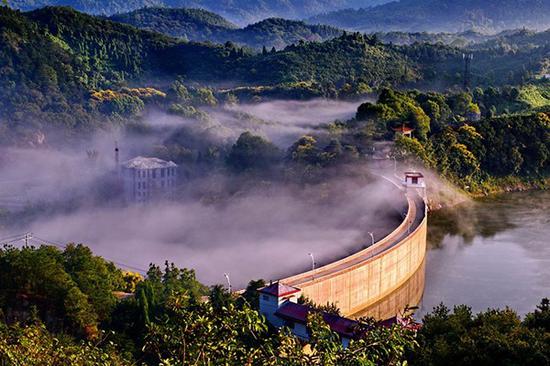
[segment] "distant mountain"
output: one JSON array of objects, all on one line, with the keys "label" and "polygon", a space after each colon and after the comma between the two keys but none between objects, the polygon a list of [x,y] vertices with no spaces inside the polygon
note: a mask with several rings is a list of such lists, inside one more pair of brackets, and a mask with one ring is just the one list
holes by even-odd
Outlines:
[{"label": "distant mountain", "polygon": [[421,31],[438,32],[460,32],[468,30],[491,32],[497,32],[507,29],[520,28],[545,29],[550,27],[550,1],[546,0],[465,0],[461,1],[449,0],[402,0],[374,7],[355,10],[349,9],[336,11],[310,18],[308,22],[328,24],[339,27],[368,32],[385,31],[394,31],[417,32]]},{"label": "distant mountain", "polygon": [[141,9],[126,13],[115,14],[109,19],[117,22],[129,24],[136,27],[157,32],[176,37],[185,38],[189,40],[204,41],[216,38],[221,34],[239,27],[221,16],[203,9],[195,9],[181,8],[177,9],[169,8],[150,7]]},{"label": "distant mountain", "polygon": [[194,41],[210,41],[216,43],[223,43],[227,41],[255,48],[263,47],[281,49],[288,45],[302,41],[321,41],[342,35],[342,31],[334,27],[321,25],[308,25],[301,21],[289,20],[278,18],[270,18],[240,29],[232,23],[217,14],[200,9],[145,8],[128,13],[118,14],[110,17],[111,20],[132,25],[139,28],[156,31],[168,35]]},{"label": "distant mountain", "polygon": [[318,14],[341,9],[352,8],[369,7],[387,2],[390,0],[9,0],[10,6],[23,10],[30,10],[46,6],[69,6],[80,11],[93,14],[110,15],[127,12],[146,7],[196,8],[200,8],[218,13],[234,22],[243,25],[248,24],[272,17],[279,17],[291,19],[304,19]]},{"label": "distant mountain", "polygon": [[[52,129],[63,131],[69,135],[89,132],[134,116],[144,109],[144,100],[159,104],[171,90],[168,85],[175,80],[180,79],[190,83],[215,84],[229,83],[234,86],[277,88],[285,97],[307,95],[333,95],[343,88],[348,92],[355,86],[363,91],[378,85],[397,85],[414,79],[416,66],[409,63],[408,58],[390,47],[375,43],[367,37],[357,34],[341,36],[325,42],[300,42],[277,52],[251,53],[230,43],[222,45],[189,42],[78,12],[66,7],[48,7],[24,13],[0,6],[0,135],[0,142],[15,141],[16,136],[23,136],[33,143],[40,140],[39,132]],[[156,91],[150,86],[155,86],[163,91]]]}]

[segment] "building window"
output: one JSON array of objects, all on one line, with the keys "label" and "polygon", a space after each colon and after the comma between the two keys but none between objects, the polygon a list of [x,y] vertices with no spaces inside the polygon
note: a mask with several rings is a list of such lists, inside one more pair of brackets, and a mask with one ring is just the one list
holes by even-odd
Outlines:
[{"label": "building window", "polygon": [[161,178],[164,178],[165,176],[165,169],[161,169],[160,171],[161,175]]}]

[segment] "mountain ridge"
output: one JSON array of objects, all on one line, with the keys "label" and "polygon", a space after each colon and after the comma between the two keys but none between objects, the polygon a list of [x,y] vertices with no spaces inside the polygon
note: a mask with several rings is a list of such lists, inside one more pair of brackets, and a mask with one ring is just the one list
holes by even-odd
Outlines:
[{"label": "mountain ridge", "polygon": [[25,11],[27,11],[46,6],[69,6],[79,11],[99,15],[109,16],[119,13],[123,13],[147,7],[194,8],[200,8],[217,13],[242,26],[268,18],[275,17],[294,19],[304,19],[325,12],[340,9],[365,7],[375,5],[389,1],[390,0],[102,0],[98,1],[90,0],[9,0],[11,7]]},{"label": "mountain ridge", "polygon": [[144,8],[132,12],[114,15],[108,19],[132,25],[138,28],[156,31],[170,36],[187,39],[192,41],[222,43],[229,41],[237,44],[259,49],[263,47],[281,49],[288,45],[302,41],[322,41],[341,35],[343,31],[334,27],[322,25],[313,25],[307,24],[302,21],[277,18],[269,18],[242,28],[238,27],[217,14],[200,9]]},{"label": "mountain ridge", "polygon": [[343,28],[366,32],[390,31],[419,32],[423,31],[436,32],[463,32],[469,30],[496,32],[516,28],[531,28],[539,30],[550,28],[550,2],[542,0],[466,0],[459,2],[448,0],[401,0],[367,8],[337,10],[308,18],[309,23],[321,23]]}]

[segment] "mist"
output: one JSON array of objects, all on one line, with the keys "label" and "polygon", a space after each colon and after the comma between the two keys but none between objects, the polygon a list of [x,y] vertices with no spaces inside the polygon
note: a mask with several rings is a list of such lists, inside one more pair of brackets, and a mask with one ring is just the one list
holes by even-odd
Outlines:
[{"label": "mist", "polygon": [[[300,137],[310,133],[323,134],[319,127],[338,120],[344,121],[354,117],[360,102],[350,102],[320,99],[305,101],[278,100],[252,104],[225,105],[222,110],[211,111],[212,116],[224,126],[239,132],[250,130],[268,139],[280,147],[286,147]],[[248,115],[252,121],[246,118]]]},{"label": "mist", "polygon": [[31,232],[52,241],[86,243],[97,254],[132,267],[146,269],[149,263],[161,263],[168,260],[181,267],[194,268],[201,282],[211,284],[223,281],[223,272],[229,272],[235,285],[244,286],[248,280],[258,278],[275,279],[302,271],[311,265],[308,253],[313,252],[320,264],[341,257],[368,244],[366,232],[372,230],[379,239],[392,231],[399,223],[400,195],[395,191],[393,200],[386,198],[387,183],[371,183],[364,187],[356,183],[337,181],[331,189],[344,192],[327,192],[326,184],[305,189],[286,187],[264,187],[233,195],[222,201],[211,204],[193,200],[174,202],[160,202],[146,206],[108,207],[84,207],[72,212],[41,218],[32,223],[29,228]]},{"label": "mist", "polygon": [[302,185],[276,180],[267,180],[229,174],[221,169],[181,180],[175,199],[143,205],[125,204],[113,184],[115,167],[114,146],[116,140],[121,150],[121,161],[140,155],[150,156],[155,145],[161,143],[179,128],[186,127],[196,130],[208,130],[212,139],[232,144],[247,127],[234,117],[235,111],[255,117],[246,123],[256,122],[254,131],[276,141],[282,147],[319,125],[352,115],[357,104],[314,101],[310,102],[273,102],[235,107],[219,108],[209,122],[184,119],[152,111],[145,116],[145,123],[151,130],[145,134],[130,134],[117,131],[99,133],[82,146],[61,146],[39,149],[9,149],[4,151],[0,166],[0,207],[11,212],[12,219],[0,229],[0,238],[28,231],[49,242],[86,244],[97,254],[124,267],[145,272],[150,263],[162,264],[166,260],[182,267],[195,269],[199,280],[206,284],[224,283],[223,273],[229,273],[234,287],[243,287],[251,279],[273,280],[306,270],[312,266],[308,253],[313,253],[318,265],[343,257],[370,244],[369,230],[379,240],[398,226],[405,204],[404,196],[392,185],[369,174],[364,165],[330,172],[332,178],[317,184]]}]

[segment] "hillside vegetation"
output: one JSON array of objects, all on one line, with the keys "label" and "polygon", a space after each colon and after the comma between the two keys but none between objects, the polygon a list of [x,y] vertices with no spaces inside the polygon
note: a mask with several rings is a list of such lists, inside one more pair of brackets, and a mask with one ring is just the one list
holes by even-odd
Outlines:
[{"label": "hillside vegetation", "polygon": [[164,268],[151,264],[146,276],[121,271],[108,261],[96,256],[85,246],[71,244],[63,251],[49,246],[0,249],[0,323],[0,362],[9,365],[54,365],[67,366],[186,365],[315,366],[391,365],[478,364],[545,365],[550,357],[550,347],[547,341],[550,334],[550,302],[546,299],[522,320],[510,309],[491,309],[476,315],[466,306],[457,306],[452,311],[442,305],[423,318],[424,325],[418,332],[397,324],[385,326],[370,318],[360,318],[354,331],[358,336],[344,349],[338,335],[325,322],[320,312],[325,306],[313,307],[307,321],[310,338],[306,345],[313,352],[304,352],[304,343],[292,335],[289,329],[278,330],[270,327],[258,310],[258,289],[266,284],[263,280],[251,281],[242,295],[231,294],[218,284],[208,288],[197,281],[194,271],[165,262]]},{"label": "hillside vegetation", "polygon": [[550,20],[547,15],[550,11],[550,5],[549,1],[531,0],[468,0],[462,1],[442,0],[438,1],[428,0],[402,0],[371,8],[339,10],[310,18],[311,23],[321,23],[349,29],[371,32],[382,31],[395,31],[416,32],[420,31],[441,32],[458,32],[468,30],[478,30],[494,32],[508,29],[521,28],[546,29],[550,27]]},{"label": "hillside vegetation", "polygon": [[[221,44],[190,42],[77,12],[69,8],[51,7],[24,13],[1,7],[0,12],[0,62],[4,66],[0,75],[0,138],[4,141],[41,141],[44,131],[53,129],[74,136],[134,120],[144,114],[149,106],[170,110],[172,105],[170,86],[175,80],[184,80],[199,95],[185,100],[206,100],[208,106],[216,93],[222,98],[237,96],[246,100],[267,97],[291,98],[332,97],[356,97],[387,86],[426,86],[455,87],[463,84],[463,49],[441,44],[416,43],[404,46],[385,45],[375,36],[347,33],[322,42],[300,40],[281,49],[255,52],[231,42]],[[517,42],[470,49],[474,53],[472,84],[481,86],[524,83],[542,74],[548,67],[549,48],[546,33],[525,35],[531,42]],[[241,30],[267,27],[271,29],[288,22],[272,19]],[[179,111],[188,117],[200,114],[194,105],[192,110],[187,106]],[[221,83],[231,83],[231,89],[213,87]],[[218,17],[210,21],[223,23]]]},{"label": "hillside vegetation", "polygon": [[272,17],[280,17],[294,19],[301,19],[337,9],[366,7],[387,2],[387,0],[238,0],[230,1],[208,0],[131,0],[127,1],[119,0],[10,0],[9,2],[12,7],[23,10],[31,10],[46,6],[69,6],[80,11],[92,14],[110,15],[127,12],[147,7],[194,8],[199,8],[218,13],[234,22],[244,25]]},{"label": "hillside vegetation", "polygon": [[342,35],[342,31],[329,26],[319,25],[308,25],[303,22],[278,18],[269,18],[242,28],[238,28],[217,14],[198,9],[145,8],[128,13],[113,15],[110,20],[128,24],[142,29],[151,30],[171,36],[193,41],[208,41],[216,43],[224,43],[228,41],[254,48],[260,48],[265,47],[269,49],[273,47],[279,49],[300,41],[321,41]]},{"label": "hillside vegetation", "polygon": [[[230,43],[223,45],[187,42],[76,12],[68,8],[46,8],[23,14],[2,6],[0,10],[0,62],[4,67],[0,77],[1,92],[0,107],[1,130],[3,138],[13,141],[13,136],[22,135],[34,139],[34,133],[45,128],[56,128],[72,133],[87,132],[139,114],[148,103],[162,104],[162,94],[121,91],[121,87],[132,85],[152,86],[183,77],[189,81],[211,82],[228,81],[272,85],[303,82],[325,85],[325,89],[334,88],[335,83],[343,83],[347,80],[360,80],[368,86],[383,83],[395,83],[410,79],[405,57],[387,47],[369,44],[366,39],[347,36],[324,43],[303,43],[275,53],[253,55]],[[117,91],[112,98],[92,98],[93,91],[108,89]]]}]

